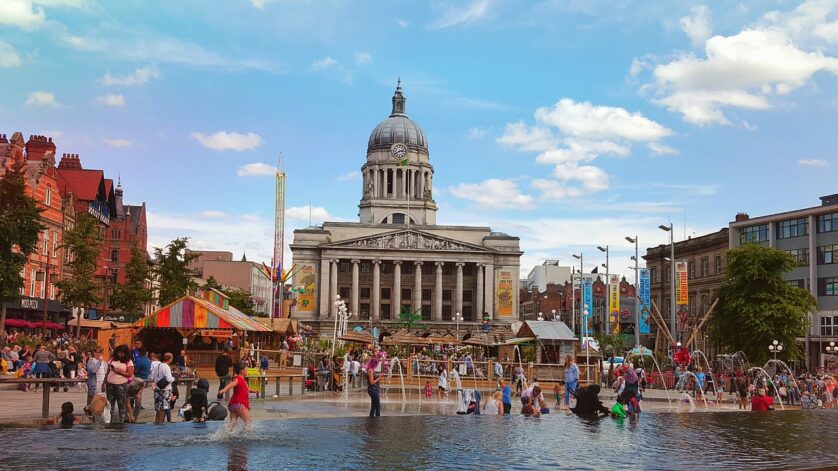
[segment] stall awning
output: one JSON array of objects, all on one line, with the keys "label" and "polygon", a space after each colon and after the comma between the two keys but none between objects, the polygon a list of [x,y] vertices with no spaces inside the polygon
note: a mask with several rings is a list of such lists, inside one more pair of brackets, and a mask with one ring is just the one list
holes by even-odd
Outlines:
[{"label": "stall awning", "polygon": [[24,320],[18,319],[5,319],[5,326],[9,327],[24,328],[33,328],[34,325]]},{"label": "stall awning", "polygon": [[31,323],[33,328],[44,328],[51,330],[63,330],[66,328],[63,326],[49,321],[45,322],[41,321],[36,321],[38,322]]},{"label": "stall awning", "polygon": [[230,329],[263,332],[271,332],[270,328],[264,326],[230,305],[226,310],[206,300],[186,295],[133,324],[136,327],[179,328],[184,329]]},{"label": "stall awning", "polygon": [[573,333],[567,325],[560,321],[538,321],[526,320],[517,333],[518,337],[535,337],[541,341],[578,341]]}]

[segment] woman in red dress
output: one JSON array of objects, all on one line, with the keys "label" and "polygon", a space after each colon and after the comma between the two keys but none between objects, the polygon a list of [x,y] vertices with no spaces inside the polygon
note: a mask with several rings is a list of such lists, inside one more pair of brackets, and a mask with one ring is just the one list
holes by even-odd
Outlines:
[{"label": "woman in red dress", "polygon": [[249,399],[249,389],[246,381],[242,373],[244,369],[241,363],[234,364],[234,377],[229,384],[219,391],[217,396],[220,400],[228,390],[233,389],[233,393],[229,401],[228,406],[230,414],[230,429],[234,431],[238,419],[241,418],[244,424],[244,429],[249,430],[252,419],[249,413],[250,408]]}]

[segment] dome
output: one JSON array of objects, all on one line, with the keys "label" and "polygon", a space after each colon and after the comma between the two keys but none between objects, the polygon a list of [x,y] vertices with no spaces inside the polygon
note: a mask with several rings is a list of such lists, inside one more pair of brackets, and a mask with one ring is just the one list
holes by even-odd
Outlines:
[{"label": "dome", "polygon": [[401,143],[414,148],[419,148],[427,153],[428,149],[427,141],[423,132],[419,126],[405,115],[405,100],[399,83],[393,98],[393,108],[389,117],[378,124],[371,133],[368,144],[368,152],[381,149],[388,150],[393,144]]}]

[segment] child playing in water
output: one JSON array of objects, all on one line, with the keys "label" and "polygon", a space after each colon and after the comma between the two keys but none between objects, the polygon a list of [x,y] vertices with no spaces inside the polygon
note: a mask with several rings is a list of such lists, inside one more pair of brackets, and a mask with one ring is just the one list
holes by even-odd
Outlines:
[{"label": "child playing in water", "polygon": [[433,397],[433,389],[431,385],[430,381],[426,381],[424,388],[424,394],[425,398],[429,399]]},{"label": "child playing in water", "polygon": [[626,418],[627,414],[626,410],[624,406],[625,400],[625,396],[621,395],[617,397],[617,401],[611,410],[611,414],[612,418]]},{"label": "child playing in water", "polygon": [[561,400],[564,394],[564,381],[560,381],[554,385],[554,394],[556,402],[556,407],[561,409]]},{"label": "child playing in water", "polygon": [[523,401],[524,403],[523,408],[522,406],[521,414],[527,416],[536,416],[540,415],[540,411],[533,406],[531,397],[524,397]]},{"label": "child playing in water", "polygon": [[62,404],[62,410],[60,415],[54,419],[54,423],[61,426],[63,428],[69,428],[76,424],[79,424],[80,422],[79,418],[75,417],[74,412],[74,407],[72,402],[66,402]]}]

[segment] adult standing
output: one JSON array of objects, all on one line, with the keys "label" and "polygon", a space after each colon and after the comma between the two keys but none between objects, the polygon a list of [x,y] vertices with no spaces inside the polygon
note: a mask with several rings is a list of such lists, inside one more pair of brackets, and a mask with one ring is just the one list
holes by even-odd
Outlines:
[{"label": "adult standing", "polygon": [[[52,376],[52,371],[49,364],[55,360],[55,355],[46,349],[45,345],[41,344],[33,356],[34,366],[32,370],[32,375],[38,378],[48,378]],[[39,387],[37,382],[34,389],[36,392]],[[44,387],[49,387],[45,385]]]},{"label": "adult standing", "polygon": [[188,357],[186,351],[186,350],[181,349],[177,360],[177,364],[179,371],[183,372],[187,367],[189,363],[188,361]]},{"label": "adult standing", "polygon": [[139,355],[135,361],[135,374],[139,377],[144,380],[149,378],[151,374],[151,361],[148,356],[148,351],[141,347]]},{"label": "adult standing", "polygon": [[516,394],[520,395],[522,388],[523,390],[524,374],[523,366],[519,363],[513,370],[513,381],[516,387]]},{"label": "adult standing", "polygon": [[162,360],[152,372],[151,377],[154,394],[154,408],[156,413],[154,423],[160,424],[163,423],[166,413],[170,408],[170,404],[172,388],[174,381],[170,366],[173,360],[173,355],[168,352],[163,354]]},{"label": "adult standing", "polygon": [[104,349],[100,346],[96,346],[92,356],[87,362],[85,367],[88,374],[87,385],[87,403],[89,408],[96,394],[104,396],[102,393],[103,385],[108,368],[107,364],[103,358]]},{"label": "adult standing", "polygon": [[570,406],[570,399],[571,395],[575,395],[576,390],[578,389],[578,385],[580,373],[578,368],[571,355],[566,355],[564,365],[565,369],[564,373],[565,377],[565,406],[569,408]]},{"label": "adult standing", "polygon": [[238,419],[241,418],[246,430],[250,428],[251,418],[249,412],[249,391],[247,383],[243,375],[244,367],[240,362],[233,366],[234,377],[230,383],[220,390],[217,396],[219,401],[228,390],[233,389],[233,393],[228,404],[228,408],[230,412],[230,429],[234,431]]},{"label": "adult standing", "polygon": [[[114,349],[112,357],[108,363],[108,372],[106,373],[105,384],[106,395],[111,407],[111,423],[123,423],[129,421],[126,399],[126,386],[130,379],[134,374],[134,364],[128,346],[123,344],[118,346]],[[116,411],[117,407],[119,410],[119,422],[116,422],[117,418]]]},{"label": "adult standing", "polygon": [[500,361],[496,361],[493,366],[494,374],[496,379],[499,380],[503,377],[503,367]]},{"label": "adult standing", "polygon": [[136,364],[138,361],[141,354],[141,351],[143,347],[143,344],[141,340],[138,339],[134,341],[134,347],[131,352],[132,356],[132,361]]},{"label": "adult standing", "polygon": [[233,366],[233,362],[229,355],[227,347],[216,357],[215,364],[215,371],[219,379],[219,391],[225,387],[230,380],[230,370]]},{"label": "adult standing", "polygon": [[380,417],[380,385],[379,387],[380,376],[377,371],[379,365],[379,361],[377,357],[373,357],[370,361],[367,372],[368,385],[367,390],[371,400],[371,405],[369,417]]}]

